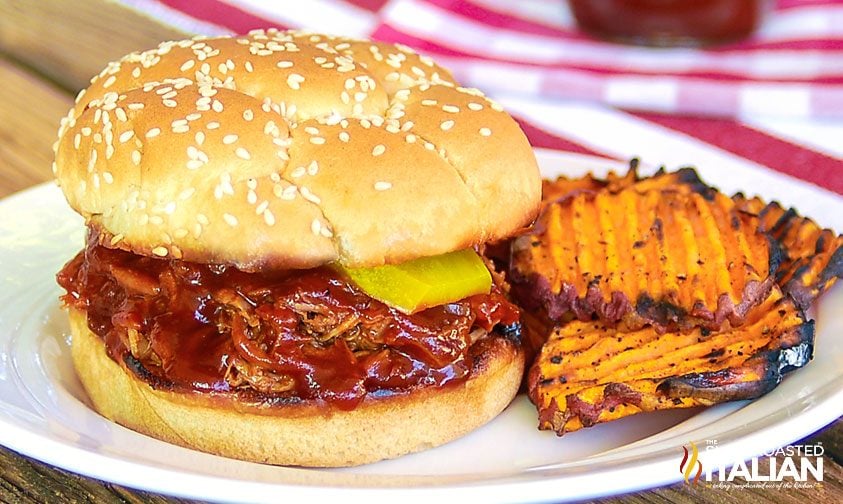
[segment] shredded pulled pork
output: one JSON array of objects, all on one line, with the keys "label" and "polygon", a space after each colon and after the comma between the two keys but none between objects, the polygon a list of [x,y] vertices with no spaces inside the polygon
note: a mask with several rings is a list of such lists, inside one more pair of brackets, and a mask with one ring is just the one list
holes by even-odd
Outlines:
[{"label": "shredded pulled pork", "polygon": [[410,315],[402,314],[365,295],[331,268],[261,274],[243,272],[231,267],[145,257],[97,245],[97,235],[91,235],[88,246],[59,273],[58,281],[67,291],[63,302],[87,313],[90,329],[104,339],[109,355],[119,363],[131,356],[159,381],[157,385],[224,392],[253,390],[265,396],[298,399],[321,399],[351,408],[369,393],[399,392],[419,386],[443,385],[464,380],[471,370],[470,346],[500,324],[511,327],[518,323],[518,311],[494,288],[489,295],[479,295]]}]

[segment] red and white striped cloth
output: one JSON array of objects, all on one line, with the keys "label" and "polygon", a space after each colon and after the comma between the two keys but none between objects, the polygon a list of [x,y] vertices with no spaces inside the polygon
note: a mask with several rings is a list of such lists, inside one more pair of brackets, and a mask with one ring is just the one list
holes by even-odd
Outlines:
[{"label": "red and white striped cloth", "polygon": [[735,169],[771,170],[788,177],[797,187],[807,182],[828,191],[827,195],[838,199],[843,192],[843,0],[779,0],[759,32],[745,41],[712,49],[658,49],[611,44],[593,40],[577,31],[564,0],[320,0],[271,2],[258,0],[122,0],[150,16],[190,32],[206,35],[240,33],[260,27],[299,28],[403,43],[432,56],[451,69],[462,83],[482,89],[502,102],[519,119],[533,145],[621,159],[638,156],[651,163],[672,166],[690,164],[722,170],[725,177]]}]

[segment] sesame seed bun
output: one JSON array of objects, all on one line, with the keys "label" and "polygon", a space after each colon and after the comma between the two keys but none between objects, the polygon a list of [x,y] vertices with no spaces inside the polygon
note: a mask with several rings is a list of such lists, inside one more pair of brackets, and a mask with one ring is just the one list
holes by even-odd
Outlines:
[{"label": "sesame seed bun", "polygon": [[301,33],[258,31],[240,38],[211,38],[162,43],[157,49],[129,55],[105,68],[81,94],[60,128],[54,172],[70,205],[98,230],[106,245],[137,253],[207,263],[229,263],[247,271],[266,267],[307,268],[338,261],[352,267],[377,265],[444,253],[508,236],[534,218],[540,200],[540,176],[531,148],[515,121],[477,90],[459,87],[447,71],[405,47]]},{"label": "sesame seed bun", "polygon": [[263,463],[320,467],[333,467],[357,465],[395,457],[440,445],[457,438],[489,421],[507,406],[518,390],[524,366],[524,352],[510,341],[500,337],[486,338],[475,346],[471,378],[456,386],[441,388],[420,388],[404,395],[366,400],[352,411],[333,411],[322,405],[306,403],[259,407],[240,401],[233,396],[186,393],[155,389],[129,369],[107,357],[103,341],[89,330],[84,313],[70,308],[73,360],[81,381],[96,409],[106,417],[132,429],[172,443],[224,456]]}]

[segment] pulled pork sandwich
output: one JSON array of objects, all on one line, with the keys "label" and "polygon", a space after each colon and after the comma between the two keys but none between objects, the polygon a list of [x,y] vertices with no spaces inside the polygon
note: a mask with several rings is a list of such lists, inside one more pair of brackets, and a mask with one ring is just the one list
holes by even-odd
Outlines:
[{"label": "pulled pork sandwich", "polygon": [[105,68],[81,95],[60,128],[54,171],[69,204],[87,220],[87,245],[58,275],[71,321],[73,364],[96,409],[109,419],[151,436],[224,456],[275,464],[342,466],[375,461],[443,444],[489,421],[509,403],[519,387],[524,364],[518,337],[518,310],[504,298],[505,286],[480,253],[484,244],[508,237],[535,217],[540,201],[540,176],[530,146],[514,120],[476,90],[459,87],[445,69],[401,46],[292,32],[258,31],[236,38],[205,38],[163,43],[157,49],[129,55]]}]

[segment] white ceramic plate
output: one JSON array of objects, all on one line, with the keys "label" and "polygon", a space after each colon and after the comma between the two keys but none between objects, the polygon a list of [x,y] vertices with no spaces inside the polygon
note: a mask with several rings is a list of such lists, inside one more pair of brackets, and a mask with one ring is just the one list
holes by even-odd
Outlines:
[{"label": "white ceramic plate", "polygon": [[[247,502],[296,501],[308,498],[365,499],[371,503],[396,499],[431,502],[435,499],[494,501],[561,501],[625,492],[676,482],[682,478],[678,468],[684,444],[716,439],[720,449],[704,453],[704,462],[715,466],[745,459],[804,437],[843,415],[843,341],[838,337],[843,331],[843,288],[827,293],[817,310],[816,358],[810,365],[788,376],[776,390],[754,402],[738,402],[707,409],[640,415],[559,437],[536,429],[536,411],[522,395],[492,423],[457,441],[429,451],[371,465],[339,470],[319,470],[265,466],[221,458],[166,444],[113,424],[93,412],[70,364],[67,323],[57,301],[60,294],[53,275],[81,247],[84,233],[81,219],[68,209],[58,189],[44,184],[0,201],[0,374],[0,444],[71,471],[136,488],[207,500]],[[743,188],[782,200],[838,230],[843,229],[843,203],[839,197],[781,177],[749,170],[745,173],[701,173],[709,181],[716,181],[727,193]],[[539,152],[540,163],[548,177],[562,172],[574,175],[618,167],[615,162],[568,154]]]}]

